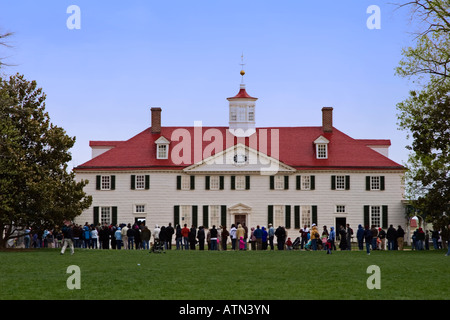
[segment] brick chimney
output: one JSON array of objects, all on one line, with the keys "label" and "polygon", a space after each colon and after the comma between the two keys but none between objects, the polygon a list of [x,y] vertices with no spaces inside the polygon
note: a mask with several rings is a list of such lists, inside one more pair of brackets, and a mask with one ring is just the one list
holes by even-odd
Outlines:
[{"label": "brick chimney", "polygon": [[161,131],[161,112],[163,110],[159,107],[152,107],[151,110],[151,132],[154,133],[160,133]]},{"label": "brick chimney", "polygon": [[331,107],[323,107],[322,110],[322,127],[324,132],[332,132],[333,130],[333,123],[332,116],[333,108]]}]

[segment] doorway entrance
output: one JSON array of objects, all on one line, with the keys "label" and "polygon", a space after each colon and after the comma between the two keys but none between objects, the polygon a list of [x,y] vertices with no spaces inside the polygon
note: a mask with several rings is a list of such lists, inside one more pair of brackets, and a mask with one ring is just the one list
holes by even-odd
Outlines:
[{"label": "doorway entrance", "polygon": [[250,223],[251,215],[252,208],[250,206],[240,203],[239,203],[228,208],[228,212],[231,217],[231,223],[233,223],[237,226],[239,224],[243,225],[243,227],[245,223],[246,226]]},{"label": "doorway entrance", "polygon": [[146,218],[144,217],[136,217],[135,219],[135,223],[140,226],[142,225],[143,226],[147,225],[146,224]]},{"label": "doorway entrance", "polygon": [[345,229],[346,225],[346,218],[344,217],[337,217],[335,218],[335,222],[336,230],[335,228],[336,236],[336,240],[340,240],[339,233],[340,228],[341,224]]},{"label": "doorway entrance", "polygon": [[246,225],[247,215],[240,214],[236,214],[235,217],[235,222],[236,228],[240,223],[242,226]]}]

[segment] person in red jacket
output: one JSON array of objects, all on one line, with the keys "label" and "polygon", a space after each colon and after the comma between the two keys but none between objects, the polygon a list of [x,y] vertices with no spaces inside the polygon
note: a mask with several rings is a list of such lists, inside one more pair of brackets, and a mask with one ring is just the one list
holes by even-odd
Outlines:
[{"label": "person in red jacket", "polygon": [[184,228],[182,228],[181,232],[183,239],[183,245],[185,250],[189,250],[189,234],[190,230],[187,226],[187,224],[184,224]]}]

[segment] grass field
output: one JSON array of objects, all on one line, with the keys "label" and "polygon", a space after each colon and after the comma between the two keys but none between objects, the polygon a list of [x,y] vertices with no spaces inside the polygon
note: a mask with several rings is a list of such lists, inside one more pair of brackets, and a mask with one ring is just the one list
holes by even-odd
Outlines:
[{"label": "grass field", "polygon": [[[450,297],[450,257],[444,257],[445,251],[374,251],[370,256],[358,251],[338,251],[329,256],[323,251],[312,252],[298,251],[249,251],[245,252],[171,251],[161,254],[138,251],[89,250],[77,249],[72,257],[69,250],[62,257],[57,249],[39,249],[27,251],[0,252],[0,300],[10,299],[45,300],[73,299],[82,300],[125,300],[129,299],[162,300],[263,300],[372,299],[390,300],[407,299],[422,299],[445,300]],[[366,272],[370,265],[377,265],[380,269],[381,289],[367,289],[366,282],[372,274]],[[65,281],[72,275],[66,271],[71,264],[80,267],[80,289],[69,290]]]}]

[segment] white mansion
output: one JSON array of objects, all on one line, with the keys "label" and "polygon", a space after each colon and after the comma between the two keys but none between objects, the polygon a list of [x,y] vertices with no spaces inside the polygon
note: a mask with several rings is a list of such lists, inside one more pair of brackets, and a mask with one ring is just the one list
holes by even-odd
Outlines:
[{"label": "white mansion", "polygon": [[127,141],[91,141],[92,159],[74,169],[77,178],[91,181],[84,190],[93,197],[93,206],[77,217],[77,223],[106,223],[110,224],[133,223],[139,220],[151,225],[183,224],[209,227],[244,222],[250,227],[258,225],[266,226],[271,222],[275,227],[284,225],[293,240],[298,234],[298,229],[304,225],[318,224],[320,230],[322,225],[333,226],[349,224],[355,229],[358,224],[385,227],[406,224],[402,180],[405,168],[388,158],[389,140],[364,140],[352,138],[332,126],[332,108],[322,108],[322,126],[302,127],[273,127],[259,128],[255,126],[257,98],[252,97],[246,92],[245,85],[241,84],[239,94],[229,98],[229,125],[222,127],[189,126],[185,127],[164,127],[161,122],[161,108],[151,108],[151,126]]}]

